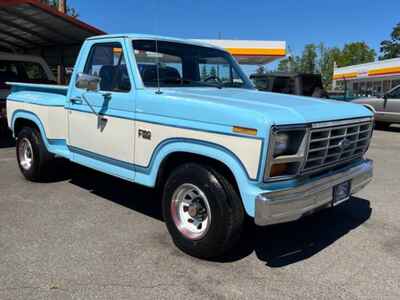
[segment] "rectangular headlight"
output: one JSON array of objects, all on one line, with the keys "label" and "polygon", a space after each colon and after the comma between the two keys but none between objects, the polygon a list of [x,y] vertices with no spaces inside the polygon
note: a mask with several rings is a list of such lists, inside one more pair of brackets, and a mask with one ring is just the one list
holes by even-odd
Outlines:
[{"label": "rectangular headlight", "polygon": [[271,131],[267,162],[264,177],[264,181],[281,180],[296,176],[300,171],[302,165],[305,159],[305,155],[309,130],[304,126],[291,127],[283,126],[281,127],[272,127]]}]

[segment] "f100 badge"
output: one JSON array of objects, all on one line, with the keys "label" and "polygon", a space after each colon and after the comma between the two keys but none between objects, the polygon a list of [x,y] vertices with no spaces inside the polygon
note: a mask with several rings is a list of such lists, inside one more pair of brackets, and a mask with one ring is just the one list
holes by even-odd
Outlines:
[{"label": "f100 badge", "polygon": [[151,131],[149,130],[139,129],[138,132],[138,137],[141,138],[148,140],[151,140]]}]

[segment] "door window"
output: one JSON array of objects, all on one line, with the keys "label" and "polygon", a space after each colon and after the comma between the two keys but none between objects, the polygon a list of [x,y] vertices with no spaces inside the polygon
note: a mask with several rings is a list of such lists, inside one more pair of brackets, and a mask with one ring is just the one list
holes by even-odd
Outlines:
[{"label": "door window", "polygon": [[101,79],[100,86],[100,90],[104,91],[121,92],[129,92],[131,89],[131,85],[128,74],[126,62],[122,47],[119,43],[114,43],[110,44],[95,44],[92,48],[83,73],[102,78]]}]

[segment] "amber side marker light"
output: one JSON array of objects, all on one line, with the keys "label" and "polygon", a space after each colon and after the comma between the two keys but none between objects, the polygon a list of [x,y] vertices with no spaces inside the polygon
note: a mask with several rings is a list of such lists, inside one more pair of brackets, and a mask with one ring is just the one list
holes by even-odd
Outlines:
[{"label": "amber side marker light", "polygon": [[243,134],[249,135],[253,135],[253,136],[257,135],[257,130],[255,129],[242,127],[236,126],[233,127],[233,132]]},{"label": "amber side marker light", "polygon": [[273,177],[280,176],[287,172],[288,168],[289,167],[287,163],[282,163],[280,164],[276,164],[272,165],[270,173],[270,177]]}]

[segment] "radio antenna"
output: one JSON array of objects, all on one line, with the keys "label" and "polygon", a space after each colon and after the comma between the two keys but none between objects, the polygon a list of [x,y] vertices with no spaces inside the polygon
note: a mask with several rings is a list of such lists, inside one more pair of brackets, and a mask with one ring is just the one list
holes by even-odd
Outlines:
[{"label": "radio antenna", "polygon": [[156,37],[155,41],[156,59],[156,73],[157,85],[157,89],[156,94],[162,94],[160,87],[160,65],[158,49],[158,40]]},{"label": "radio antenna", "polygon": [[[155,43],[156,61],[156,71],[157,89],[156,94],[162,94],[162,92],[160,86],[160,59],[158,51],[158,39],[156,35],[155,39]],[[155,0],[155,10],[154,8],[155,16],[154,22],[155,28],[155,32],[157,36],[158,34],[158,23],[159,13],[158,15],[159,9],[158,0]]]}]

